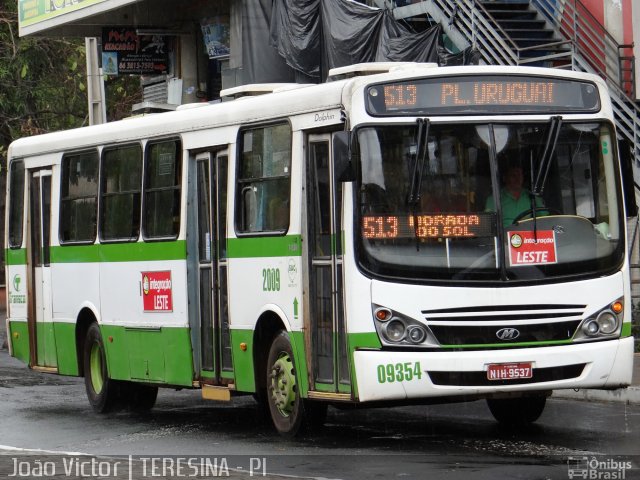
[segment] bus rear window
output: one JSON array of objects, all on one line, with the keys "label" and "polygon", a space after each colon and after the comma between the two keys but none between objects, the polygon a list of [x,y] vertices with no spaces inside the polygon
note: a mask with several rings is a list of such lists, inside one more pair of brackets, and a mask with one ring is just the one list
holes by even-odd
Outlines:
[{"label": "bus rear window", "polygon": [[22,246],[23,240],[23,223],[24,201],[24,162],[20,160],[11,163],[10,170],[10,187],[9,210],[9,247],[14,248],[18,248]]}]

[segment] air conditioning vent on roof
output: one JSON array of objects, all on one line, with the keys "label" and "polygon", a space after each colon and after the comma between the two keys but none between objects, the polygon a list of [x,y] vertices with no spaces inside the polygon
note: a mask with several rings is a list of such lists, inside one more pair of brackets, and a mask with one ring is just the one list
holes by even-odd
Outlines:
[{"label": "air conditioning vent on roof", "polygon": [[220,93],[221,98],[234,99],[251,96],[257,96],[269,93],[273,93],[290,90],[306,87],[312,84],[282,83],[269,83],[267,84],[255,84],[243,85],[231,88],[221,90]]},{"label": "air conditioning vent on roof", "polygon": [[431,68],[438,67],[436,63],[397,62],[396,62],[374,62],[370,63],[363,63],[329,69],[328,81],[334,81],[352,77],[379,74],[408,69],[423,68]]}]

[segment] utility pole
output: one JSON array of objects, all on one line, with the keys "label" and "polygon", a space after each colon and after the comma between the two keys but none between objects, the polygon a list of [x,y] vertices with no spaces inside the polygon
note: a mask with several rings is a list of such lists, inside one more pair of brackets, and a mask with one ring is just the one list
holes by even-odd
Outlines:
[{"label": "utility pole", "polygon": [[87,37],[85,40],[86,56],[87,74],[87,84],[89,123],[91,125],[106,123],[106,107],[104,85],[102,70],[99,66],[98,57],[98,39],[95,37]]}]

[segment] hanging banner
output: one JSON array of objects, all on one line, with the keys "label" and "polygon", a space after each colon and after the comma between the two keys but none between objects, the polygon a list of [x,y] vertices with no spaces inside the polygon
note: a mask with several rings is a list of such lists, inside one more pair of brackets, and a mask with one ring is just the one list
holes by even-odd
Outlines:
[{"label": "hanging banner", "polygon": [[102,29],[102,60],[103,74],[108,75],[131,74],[157,74],[166,73],[168,69],[168,52],[167,37],[160,35],[138,35],[135,29],[123,27],[111,27]]}]

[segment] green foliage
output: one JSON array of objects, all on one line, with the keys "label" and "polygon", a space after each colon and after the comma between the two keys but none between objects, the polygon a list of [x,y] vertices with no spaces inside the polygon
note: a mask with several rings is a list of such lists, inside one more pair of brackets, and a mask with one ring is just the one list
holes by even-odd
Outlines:
[{"label": "green foliage", "polygon": [[[20,137],[83,126],[88,121],[86,68],[84,39],[51,38],[30,36],[18,37],[17,2],[0,2],[0,154],[4,154],[10,142]],[[114,120],[130,115],[132,104],[141,101],[139,77],[120,77],[109,80],[106,88],[108,120]]]},{"label": "green foliage", "polygon": [[4,2],[0,10],[0,93],[0,148],[5,149],[12,140],[22,136],[75,127],[84,124],[87,108],[87,98],[79,86],[85,82],[84,73],[77,67],[84,64],[84,40],[50,39],[39,37],[18,37],[17,13],[16,15],[17,2]]}]

